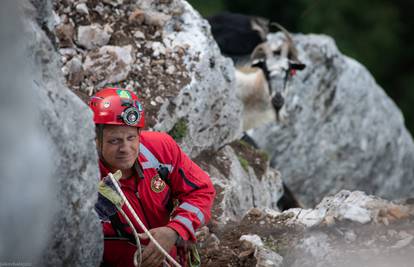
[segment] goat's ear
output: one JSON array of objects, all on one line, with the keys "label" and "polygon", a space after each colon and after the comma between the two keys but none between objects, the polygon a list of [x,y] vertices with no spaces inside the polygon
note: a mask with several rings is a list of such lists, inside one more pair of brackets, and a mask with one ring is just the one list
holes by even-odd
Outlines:
[{"label": "goat's ear", "polygon": [[258,45],[257,45],[251,54],[250,57],[252,61],[257,60],[268,58],[272,57],[272,52],[267,42],[263,42]]},{"label": "goat's ear", "polygon": [[289,60],[289,65],[291,69],[298,70],[303,70],[306,66],[305,64],[299,61],[295,61]]},{"label": "goat's ear", "polygon": [[263,69],[263,68],[265,64],[265,63],[264,59],[256,59],[252,61],[251,66],[251,67],[255,67]]}]

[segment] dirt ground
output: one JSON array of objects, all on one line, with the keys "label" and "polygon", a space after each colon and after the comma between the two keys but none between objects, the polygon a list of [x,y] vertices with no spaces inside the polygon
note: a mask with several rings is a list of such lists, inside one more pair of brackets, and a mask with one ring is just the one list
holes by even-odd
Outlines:
[{"label": "dirt ground", "polygon": [[217,248],[204,246],[204,239],[200,238],[200,247],[199,251],[202,259],[202,266],[216,267],[219,266],[244,266],[248,267],[256,265],[256,260],[254,256],[254,251],[246,247],[240,240],[241,235],[254,234],[260,236],[267,247],[282,255],[286,254],[288,248],[303,236],[303,228],[296,226],[286,226],[285,221],[291,215],[284,215],[277,218],[264,217],[258,213],[257,214],[251,213],[239,222],[231,222],[222,227],[216,226],[210,226],[210,233],[215,235],[220,239],[220,243]]},{"label": "dirt ground", "polygon": [[[260,236],[265,246],[283,257],[283,266],[292,266],[298,258],[306,258],[312,256],[298,253],[303,253],[294,249],[305,238],[322,232],[328,236],[330,245],[337,256],[339,266],[356,266],[355,259],[358,259],[358,264],[364,263],[368,264],[379,263],[371,266],[393,266],[393,262],[398,264],[394,266],[413,266],[408,263],[414,261],[414,244],[401,246],[401,238],[405,235],[414,235],[414,217],[394,222],[388,225],[380,224],[362,224],[346,221],[339,222],[332,226],[320,226],[308,228],[297,225],[285,224],[290,217],[288,213],[284,213],[280,216],[269,218],[258,213],[249,215],[239,222],[231,222],[222,227],[212,226],[209,232],[216,235],[220,241],[219,247],[207,246],[202,242],[208,243],[204,237],[200,239],[200,252],[202,259],[202,266],[216,267],[221,266],[256,266],[256,261],[253,250],[246,249],[239,240],[242,235],[249,234],[256,234]],[[355,240],[346,243],[344,236],[349,229],[355,233]]]}]

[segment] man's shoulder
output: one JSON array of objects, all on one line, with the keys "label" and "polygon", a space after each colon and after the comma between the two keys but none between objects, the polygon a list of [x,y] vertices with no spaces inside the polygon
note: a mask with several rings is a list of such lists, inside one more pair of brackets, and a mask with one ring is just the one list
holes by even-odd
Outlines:
[{"label": "man's shoulder", "polygon": [[150,131],[142,131],[140,135],[142,141],[163,141],[163,140],[171,138],[168,134],[164,132]]},{"label": "man's shoulder", "polygon": [[[159,161],[164,162],[170,162],[172,158],[176,157],[180,150],[177,144],[171,136],[166,133],[160,132],[142,131],[140,137],[140,142],[146,149],[141,151],[142,153],[146,150],[153,154]],[[141,149],[145,149],[142,146]]]},{"label": "man's shoulder", "polygon": [[171,136],[166,133],[162,132],[150,131],[142,131],[140,137],[140,141],[143,145],[148,146],[159,146],[170,145],[176,142],[171,138]]}]

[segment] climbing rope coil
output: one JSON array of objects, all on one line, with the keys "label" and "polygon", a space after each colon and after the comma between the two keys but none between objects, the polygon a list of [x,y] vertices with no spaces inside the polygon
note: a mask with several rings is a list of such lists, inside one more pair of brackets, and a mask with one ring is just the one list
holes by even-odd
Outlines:
[{"label": "climbing rope coil", "polygon": [[[125,205],[132,215],[134,219],[138,224],[144,231],[144,232],[155,245],[166,257],[173,265],[177,267],[181,267],[181,266],[156,240],[145,226],[134,210],[122,191],[119,184],[119,180],[122,176],[122,172],[119,170],[114,173],[115,174],[110,173],[100,181],[98,188],[99,193],[113,204],[120,213],[132,230],[134,236],[136,240],[137,248],[136,252],[134,254],[134,266],[139,267],[142,262],[142,248],[140,243],[140,239],[141,235],[137,233],[136,229],[130,219],[122,209],[123,205]],[[164,265],[170,266],[165,259],[164,261]],[[115,187],[113,188],[109,185],[111,184]]]}]

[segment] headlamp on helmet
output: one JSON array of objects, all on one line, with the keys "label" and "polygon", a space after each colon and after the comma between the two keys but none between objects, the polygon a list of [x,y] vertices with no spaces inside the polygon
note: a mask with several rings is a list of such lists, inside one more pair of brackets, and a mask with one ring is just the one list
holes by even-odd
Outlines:
[{"label": "headlamp on helmet", "polygon": [[89,104],[94,113],[94,120],[95,124],[127,125],[141,128],[145,126],[144,114],[142,106],[137,96],[133,92],[117,88],[104,88],[95,95],[91,97]]}]

